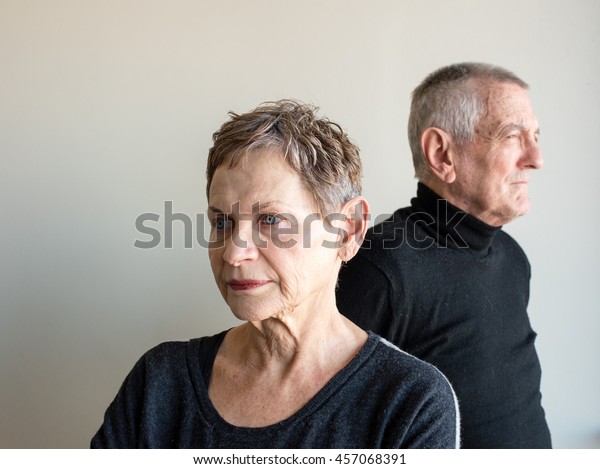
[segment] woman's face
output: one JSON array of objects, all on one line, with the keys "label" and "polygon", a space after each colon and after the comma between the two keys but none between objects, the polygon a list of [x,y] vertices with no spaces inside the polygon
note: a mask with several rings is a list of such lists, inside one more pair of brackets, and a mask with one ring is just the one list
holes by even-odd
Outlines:
[{"label": "woman's face", "polygon": [[331,247],[338,239],[332,227],[325,225],[313,195],[304,187],[300,178],[284,161],[282,156],[276,153],[260,150],[251,154],[234,168],[221,167],[216,170],[210,187],[208,216],[211,222],[211,246],[209,256],[213,274],[224,299],[238,319],[253,321],[289,316],[291,312],[305,311],[309,313],[333,298],[340,262],[337,249]]}]

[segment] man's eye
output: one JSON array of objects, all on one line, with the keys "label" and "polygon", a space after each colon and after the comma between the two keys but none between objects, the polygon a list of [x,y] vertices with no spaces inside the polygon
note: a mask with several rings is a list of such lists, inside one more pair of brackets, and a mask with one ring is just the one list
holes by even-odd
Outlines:
[{"label": "man's eye", "polygon": [[267,225],[274,225],[282,221],[282,218],[277,215],[271,214],[266,214],[263,218],[263,223]]}]

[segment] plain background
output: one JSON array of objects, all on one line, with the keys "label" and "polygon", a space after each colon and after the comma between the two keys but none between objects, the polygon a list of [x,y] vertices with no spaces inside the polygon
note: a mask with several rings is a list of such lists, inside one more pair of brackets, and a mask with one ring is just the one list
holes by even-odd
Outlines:
[{"label": "plain background", "polygon": [[164,201],[173,201],[173,209],[191,217],[206,212],[204,168],[212,134],[227,118],[227,111],[245,112],[266,100],[294,97],[319,106],[322,114],[340,123],[361,148],[364,165],[364,191],[376,216],[406,205],[416,189],[406,135],[410,92],[430,71],[458,60],[492,62],[514,71],[531,85],[531,98],[541,124],[545,168],[534,175],[530,188],[532,212],[506,227],[527,252],[533,268],[529,310],[543,371],[541,394],[556,448],[600,448],[600,355],[598,209],[600,106],[600,3],[595,0],[392,0],[258,1],[0,0],[0,263],[0,448],[85,448],[101,422],[104,411],[137,358],[156,343],[211,334],[237,324],[214,285],[204,247],[184,248],[183,223],[174,221],[174,248],[137,249],[133,244],[148,237],[135,231],[135,218],[148,211],[164,216]]}]

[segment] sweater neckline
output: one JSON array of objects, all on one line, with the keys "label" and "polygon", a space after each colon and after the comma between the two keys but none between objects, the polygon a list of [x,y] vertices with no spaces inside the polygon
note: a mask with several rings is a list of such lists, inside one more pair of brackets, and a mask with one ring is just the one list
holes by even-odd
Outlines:
[{"label": "sweater neckline", "polygon": [[[301,420],[311,415],[340,388],[368,359],[374,351],[379,343],[379,336],[368,330],[367,341],[349,363],[331,378],[316,395],[295,413],[283,420],[264,427],[242,427],[231,424],[221,417],[209,398],[207,386],[204,381],[198,357],[194,347],[188,348],[188,364],[193,384],[196,389],[198,403],[203,412],[207,416],[211,426],[227,432],[240,432],[247,435],[258,435],[263,432],[276,433],[279,429],[288,427],[292,422]],[[217,340],[217,348],[219,347],[227,330],[222,333],[212,337]]]},{"label": "sweater neckline", "polygon": [[486,253],[492,243],[495,236],[502,228],[489,225],[455,206],[437,194],[424,184],[419,182],[417,188],[417,196],[410,201],[414,214],[419,214],[419,218],[423,219],[422,227],[436,242],[439,246],[457,249],[467,249],[473,252]]}]

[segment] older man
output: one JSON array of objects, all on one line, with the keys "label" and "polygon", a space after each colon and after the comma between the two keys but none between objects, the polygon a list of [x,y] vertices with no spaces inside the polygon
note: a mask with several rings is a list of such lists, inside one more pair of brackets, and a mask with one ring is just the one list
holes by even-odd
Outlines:
[{"label": "older man", "polygon": [[540,395],[540,364],[534,347],[535,335],[528,318],[530,266],[522,249],[501,227],[529,210],[528,183],[533,170],[541,168],[543,161],[538,144],[539,126],[526,91],[527,84],[508,70],[487,64],[463,63],[445,67],[432,73],[414,90],[409,125],[409,137],[418,184],[417,193],[410,206],[396,211],[392,217],[372,228],[360,252],[341,272],[337,300],[340,311],[364,328],[377,332],[404,350],[437,366],[454,385],[461,411],[463,448],[550,448],[551,442]]}]

